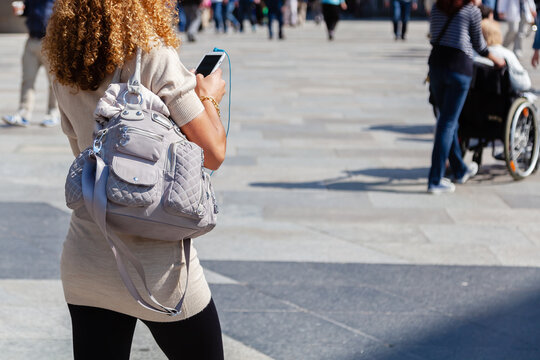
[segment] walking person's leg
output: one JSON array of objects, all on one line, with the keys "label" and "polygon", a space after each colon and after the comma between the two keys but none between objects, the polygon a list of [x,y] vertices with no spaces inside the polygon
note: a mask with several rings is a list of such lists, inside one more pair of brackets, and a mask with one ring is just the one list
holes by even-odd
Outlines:
[{"label": "walking person's leg", "polygon": [[504,47],[509,48],[515,40],[516,37],[519,29],[519,21],[507,21],[507,31],[504,37],[503,44]]},{"label": "walking person's leg", "polygon": [[274,12],[274,11],[269,8],[268,9],[268,15],[267,13],[268,19],[268,33],[269,39],[272,39],[273,37],[273,32],[272,27],[273,21],[276,16]]},{"label": "walking person's leg", "polygon": [[331,6],[330,4],[323,3],[322,6],[322,10],[323,18],[327,28],[327,33],[330,40],[331,38],[332,18],[331,11],[332,11]]},{"label": "walking person's leg", "polygon": [[407,1],[399,0],[401,9],[401,21],[402,25],[401,34],[401,39],[405,41],[406,37],[407,25],[410,18],[411,6],[411,1]]},{"label": "walking person's leg", "polygon": [[198,5],[194,4],[186,5],[185,8],[186,12],[186,16],[188,20],[188,24],[187,33],[188,41],[192,42],[196,40],[195,35],[197,33],[201,23],[201,11]]},{"label": "walking person's leg", "polygon": [[223,32],[224,30],[223,18],[222,9],[222,3],[220,2],[214,2],[211,4],[212,8],[215,25],[215,29],[216,33]]},{"label": "walking person's leg", "polygon": [[[48,96],[47,111],[45,116],[40,125],[47,127],[52,127],[56,126],[60,124],[60,120],[58,107],[56,99],[52,87],[52,80],[49,73],[46,68],[46,72],[48,83]],[[35,47],[33,45],[32,49],[34,57],[38,59],[40,66],[45,66],[46,60],[42,52],[42,41],[40,40]]]},{"label": "walking person's leg", "polygon": [[285,39],[283,31],[284,21],[282,6],[278,6],[278,8],[276,12],[276,16],[278,21],[278,38],[282,40]]},{"label": "walking person's leg", "polygon": [[74,360],[128,360],[130,355],[132,340],[136,324],[136,318],[109,310],[93,307],[74,305],[68,304],[72,322],[73,346]]},{"label": "walking person's leg", "polygon": [[522,58],[523,54],[522,49],[522,44],[523,40],[526,36],[527,25],[528,26],[529,26],[524,17],[522,17],[520,23],[519,21],[518,30],[514,41],[514,45],[513,50],[515,54],[518,58]]},{"label": "walking person's leg", "polygon": [[186,26],[187,21],[185,12],[184,7],[184,6],[179,3],[178,4],[177,8],[178,10],[178,20],[179,18],[178,27],[178,31],[182,33],[186,31]]},{"label": "walking person's leg", "polygon": [[392,19],[394,36],[395,36],[395,40],[399,39],[400,34],[399,23],[399,22],[401,18],[401,10],[400,1],[398,0],[393,0],[392,3],[393,11],[393,15]]},{"label": "walking person's leg", "polygon": [[[435,101],[440,110],[440,114],[437,123],[434,143],[432,155],[432,162],[428,180],[428,189],[439,186],[445,170],[446,161],[449,157],[450,151],[455,140],[458,124],[458,120],[469,89],[471,77],[446,70],[437,66],[430,69],[430,77],[432,89]],[[462,176],[467,171],[467,167],[457,152],[455,148],[452,157],[452,166],[457,178]]]},{"label": "walking person's leg", "polygon": [[323,13],[328,32],[328,37],[330,41],[334,39],[335,30],[337,23],[339,19],[340,6],[338,5],[327,4],[323,4]]},{"label": "walking person's leg", "polygon": [[236,2],[232,0],[229,0],[229,1],[226,6],[226,19],[230,21],[235,30],[239,30],[240,24],[234,15],[233,12],[236,6]]},{"label": "walking person's leg", "polygon": [[29,37],[26,42],[22,59],[22,78],[20,94],[19,108],[16,114],[12,115],[3,116],[3,119],[7,124],[17,126],[28,126],[32,116],[35,100],[35,82],[41,63],[40,58],[35,55],[39,52],[34,50],[37,48],[41,49],[41,41],[35,38]]},{"label": "walking person's leg", "polygon": [[298,0],[289,0],[290,10],[290,25],[293,26],[297,26],[298,24]]},{"label": "walking person's leg", "polygon": [[244,31],[244,21],[249,10],[249,0],[239,0],[238,7],[238,17],[237,19],[239,23],[239,31],[242,32]]},{"label": "walking person's leg", "polygon": [[162,323],[156,322],[143,321],[148,327],[157,343],[165,354],[170,359],[224,360],[221,329],[217,311],[212,299],[208,306],[201,312],[187,319],[175,322]]}]

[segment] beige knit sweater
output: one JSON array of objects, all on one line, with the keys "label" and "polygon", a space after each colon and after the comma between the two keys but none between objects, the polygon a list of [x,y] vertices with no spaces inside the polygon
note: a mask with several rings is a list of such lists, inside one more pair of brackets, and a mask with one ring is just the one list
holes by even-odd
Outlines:
[{"label": "beige knit sweater", "polygon": [[[174,318],[148,310],[139,305],[130,295],[119,276],[114,257],[111,250],[95,223],[79,218],[75,212],[71,219],[70,227],[64,244],[61,262],[61,276],[66,300],[69,304],[90,306],[108,309],[146,320],[162,322],[175,321],[192,316],[203,310],[210,301],[210,291],[194,248],[191,249],[189,284],[181,315]],[[179,126],[183,126],[202,112],[204,108],[194,91],[197,79],[182,64],[175,49],[166,47],[159,47],[142,56],[141,71],[142,84],[160,97],[168,107],[172,118]],[[185,278],[185,261],[182,257],[181,244],[170,242],[147,239],[135,236],[120,237],[141,261],[145,269],[148,284],[154,296],[165,306],[175,306],[184,290]],[[68,137],[74,155],[78,155],[80,151],[91,145],[94,127],[93,113],[99,99],[104,93],[112,78],[111,74],[96,91],[78,91],[54,82],[53,86],[61,113],[62,129]],[[126,82],[134,70],[135,58],[124,65],[121,75],[121,82]],[[144,294],[144,289],[135,272],[131,269],[130,273],[141,294]]]}]

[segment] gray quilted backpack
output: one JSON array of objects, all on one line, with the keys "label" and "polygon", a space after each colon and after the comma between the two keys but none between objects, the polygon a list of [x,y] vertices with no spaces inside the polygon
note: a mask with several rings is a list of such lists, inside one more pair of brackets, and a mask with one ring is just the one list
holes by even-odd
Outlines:
[{"label": "gray quilted backpack", "polygon": [[[120,69],[115,72],[113,81],[99,102],[94,115],[97,124],[93,146],[86,149],[74,160],[67,177],[65,188],[66,202],[68,207],[91,218],[97,224],[113,251],[122,280],[133,297],[145,308],[173,316],[180,313],[185,293],[175,307],[167,307],[159,303],[152,295],[147,286],[143,266],[116,234],[128,234],[166,241],[178,242],[183,249],[186,263],[186,290],[189,276],[190,243],[191,239],[209,232],[216,224],[217,205],[208,174],[204,171],[203,164],[204,159],[203,150],[196,144],[187,140],[178,127],[169,117],[169,111],[159,97],[140,84],[141,49],[137,53],[136,68],[128,83],[118,84]],[[140,277],[148,295],[146,299],[142,297],[133,282],[126,268],[126,260],[130,262]]]}]

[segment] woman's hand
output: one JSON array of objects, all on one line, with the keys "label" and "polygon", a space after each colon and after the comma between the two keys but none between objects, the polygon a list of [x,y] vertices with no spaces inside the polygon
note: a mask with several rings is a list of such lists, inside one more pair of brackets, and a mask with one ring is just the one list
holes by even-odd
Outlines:
[{"label": "woman's hand", "polygon": [[343,11],[347,10],[347,5],[345,1],[342,1],[340,4],[341,8]]},{"label": "woman's hand", "polygon": [[[216,170],[219,168],[225,157],[226,147],[226,135],[220,118],[212,102],[208,100],[202,101],[205,110],[191,121],[185,125],[181,127],[181,131],[188,139],[201,147],[204,151],[204,166],[209,169]],[[197,76],[197,84],[194,90],[199,97],[206,96],[212,97],[219,103],[222,99],[225,93],[225,82],[222,78],[222,71],[219,69],[213,73],[205,77],[199,73]]]},{"label": "woman's hand", "polygon": [[488,58],[492,61],[493,61],[495,67],[497,68],[501,68],[505,66],[506,66],[506,61],[502,58],[496,56],[491,53],[489,53]]},{"label": "woman's hand", "polygon": [[533,56],[531,60],[531,63],[534,68],[536,68],[538,66],[539,62],[539,58],[540,58],[539,54],[539,50],[535,48]]},{"label": "woman's hand", "polygon": [[218,69],[211,74],[205,77],[201,74],[196,75],[197,84],[195,88],[195,92],[199,97],[204,96],[209,96],[214,98],[219,104],[225,94],[225,88],[226,82],[222,78],[222,69]]}]

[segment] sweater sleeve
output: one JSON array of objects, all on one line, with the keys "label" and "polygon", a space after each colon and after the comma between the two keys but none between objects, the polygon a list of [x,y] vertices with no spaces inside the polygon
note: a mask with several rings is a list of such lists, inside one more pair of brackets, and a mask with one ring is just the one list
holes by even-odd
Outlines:
[{"label": "sweater sleeve", "polygon": [[476,6],[471,13],[471,19],[469,27],[469,32],[472,44],[475,51],[480,55],[485,57],[489,55],[489,51],[481,30],[481,12]]},{"label": "sweater sleeve", "polygon": [[146,62],[144,71],[150,78],[148,82],[150,85],[150,90],[160,97],[167,106],[175,123],[180,127],[188,123],[203,111],[204,107],[195,92],[196,80],[195,75],[187,70],[181,62],[175,49],[170,47],[159,47],[147,54],[148,58]]}]

